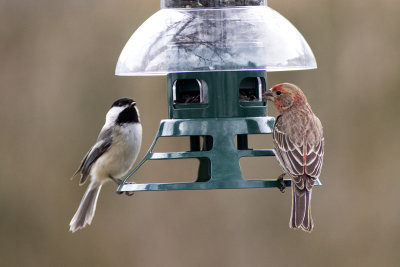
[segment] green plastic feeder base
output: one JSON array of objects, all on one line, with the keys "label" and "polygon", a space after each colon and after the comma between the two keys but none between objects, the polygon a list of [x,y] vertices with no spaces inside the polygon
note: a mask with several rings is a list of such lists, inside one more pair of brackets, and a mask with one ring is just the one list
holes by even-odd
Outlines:
[{"label": "green plastic feeder base", "polygon": [[[176,119],[161,120],[157,134],[154,141],[146,155],[133,171],[125,178],[117,190],[118,193],[140,191],[190,190],[227,189],[262,188],[279,187],[280,183],[276,179],[247,180],[243,179],[239,163],[240,157],[256,157],[275,156],[273,149],[255,150],[247,148],[247,134],[268,134],[272,133],[274,117],[263,117],[229,118]],[[183,159],[185,158],[198,158],[200,161],[198,176],[197,180],[193,182],[167,183],[159,183],[139,184],[126,181],[148,160],[177,159]],[[190,151],[184,152],[177,152],[155,153],[153,149],[159,137],[166,137],[168,136],[189,136],[193,137],[206,136],[210,137],[206,143],[207,148],[202,150],[194,145]],[[238,147],[235,146],[234,139],[239,134],[238,143]],[[291,179],[286,179],[285,184],[291,186]],[[319,179],[315,185],[320,185]]]}]

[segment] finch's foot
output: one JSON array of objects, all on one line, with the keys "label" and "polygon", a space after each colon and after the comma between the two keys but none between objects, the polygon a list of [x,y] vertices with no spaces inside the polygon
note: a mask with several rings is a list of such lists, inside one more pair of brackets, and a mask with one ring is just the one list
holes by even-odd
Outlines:
[{"label": "finch's foot", "polygon": [[285,173],[282,174],[276,179],[280,182],[281,186],[280,185],[279,190],[283,193],[284,193],[286,188],[286,183],[285,185],[284,179]]}]

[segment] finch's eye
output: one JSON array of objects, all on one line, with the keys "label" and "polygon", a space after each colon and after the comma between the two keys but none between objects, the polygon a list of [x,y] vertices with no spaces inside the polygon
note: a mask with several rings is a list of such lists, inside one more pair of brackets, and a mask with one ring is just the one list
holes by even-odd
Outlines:
[{"label": "finch's eye", "polygon": [[280,91],[276,91],[276,95],[278,95],[278,96],[282,94],[282,92]]}]

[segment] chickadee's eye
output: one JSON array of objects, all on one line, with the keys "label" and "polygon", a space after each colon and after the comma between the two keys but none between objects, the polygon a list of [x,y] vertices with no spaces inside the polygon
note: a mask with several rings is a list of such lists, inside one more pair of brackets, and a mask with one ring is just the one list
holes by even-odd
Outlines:
[{"label": "chickadee's eye", "polygon": [[276,91],[276,95],[278,95],[278,96],[282,94],[282,92],[280,91]]}]

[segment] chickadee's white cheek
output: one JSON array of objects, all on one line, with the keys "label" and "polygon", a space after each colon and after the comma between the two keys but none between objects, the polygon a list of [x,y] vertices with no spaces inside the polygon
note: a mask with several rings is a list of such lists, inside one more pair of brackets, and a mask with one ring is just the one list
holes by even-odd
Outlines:
[{"label": "chickadee's white cheek", "polygon": [[106,116],[106,121],[104,127],[111,127],[115,122],[119,115],[122,110],[123,112],[124,107],[112,107],[108,112]]},{"label": "chickadee's white cheek", "polygon": [[135,109],[137,113],[139,120],[140,123],[140,114],[138,109],[135,105]]}]

